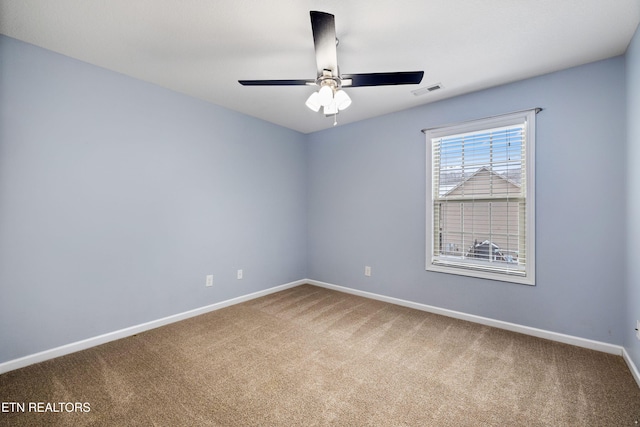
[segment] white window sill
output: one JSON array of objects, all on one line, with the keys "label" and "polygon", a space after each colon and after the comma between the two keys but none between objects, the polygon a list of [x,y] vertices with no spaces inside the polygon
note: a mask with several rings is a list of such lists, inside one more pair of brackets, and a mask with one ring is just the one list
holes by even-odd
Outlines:
[{"label": "white window sill", "polygon": [[535,286],[535,280],[532,274],[529,274],[525,276],[512,275],[504,273],[497,273],[486,271],[472,269],[468,269],[461,267],[456,267],[440,265],[436,265],[429,263],[427,266],[426,270],[435,272],[459,275],[483,279],[492,280]]}]

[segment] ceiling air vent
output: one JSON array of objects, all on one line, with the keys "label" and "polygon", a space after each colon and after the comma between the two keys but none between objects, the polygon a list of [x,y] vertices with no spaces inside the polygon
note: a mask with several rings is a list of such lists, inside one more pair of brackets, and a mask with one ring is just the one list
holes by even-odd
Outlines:
[{"label": "ceiling air vent", "polygon": [[442,86],[440,83],[436,83],[422,88],[411,91],[415,96],[419,96],[428,93],[438,90],[442,88]]}]

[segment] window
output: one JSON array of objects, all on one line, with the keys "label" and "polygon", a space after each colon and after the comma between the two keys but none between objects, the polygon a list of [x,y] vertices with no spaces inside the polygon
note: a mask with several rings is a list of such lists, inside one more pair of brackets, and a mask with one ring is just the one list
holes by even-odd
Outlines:
[{"label": "window", "polygon": [[534,169],[535,116],[539,109],[520,112],[454,125],[425,130],[427,145],[427,187],[430,192],[427,198],[427,270],[533,285],[535,272],[534,223],[535,218],[534,189],[535,180]]}]

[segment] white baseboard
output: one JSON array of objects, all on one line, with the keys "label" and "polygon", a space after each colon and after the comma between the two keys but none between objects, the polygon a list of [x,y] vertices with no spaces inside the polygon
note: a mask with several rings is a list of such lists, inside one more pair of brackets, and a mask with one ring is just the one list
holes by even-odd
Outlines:
[{"label": "white baseboard", "polygon": [[626,349],[623,348],[623,353],[622,355],[639,387],[640,387],[640,372],[628,353],[627,353]]},{"label": "white baseboard", "polygon": [[313,285],[390,303],[432,313],[485,325],[537,337],[599,351],[611,354],[622,355],[624,348],[620,346],[554,332],[488,318],[465,313],[386,296],[314,280],[307,280],[306,282]]},{"label": "white baseboard", "polygon": [[75,352],[140,333],[152,329],[213,311],[280,291],[307,283],[306,279],[292,282],[277,286],[264,290],[216,303],[159,319],[130,327],[97,336],[33,354],[5,362],[0,363],[0,374]]}]

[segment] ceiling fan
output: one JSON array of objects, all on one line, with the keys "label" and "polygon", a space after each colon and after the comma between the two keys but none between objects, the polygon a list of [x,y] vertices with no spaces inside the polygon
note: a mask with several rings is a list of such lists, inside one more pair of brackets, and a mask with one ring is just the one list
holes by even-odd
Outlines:
[{"label": "ceiling fan", "polygon": [[240,84],[247,86],[281,86],[304,85],[315,85],[320,87],[319,91],[314,93],[307,99],[306,105],[317,113],[322,106],[325,116],[336,115],[340,111],[345,109],[351,104],[351,100],[342,87],[349,87],[416,84],[421,83],[424,71],[413,71],[355,74],[340,74],[337,62],[337,42],[334,15],[325,12],[311,11],[310,15],[317,65],[317,78],[313,80],[239,80]]}]

